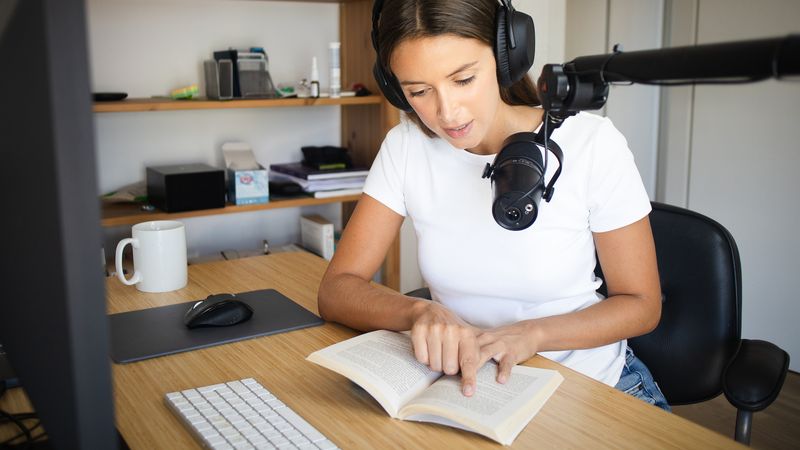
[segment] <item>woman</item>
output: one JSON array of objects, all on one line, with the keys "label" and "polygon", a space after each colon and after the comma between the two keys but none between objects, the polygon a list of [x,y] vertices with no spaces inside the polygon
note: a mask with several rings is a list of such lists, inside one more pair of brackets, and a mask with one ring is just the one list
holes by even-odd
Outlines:
[{"label": "woman", "polygon": [[[660,317],[660,289],[649,219],[650,204],[625,139],[607,119],[584,113],[568,119],[551,135],[564,152],[565,162],[552,203],[541,202],[535,224],[524,231],[509,231],[498,226],[491,217],[491,185],[480,176],[486,163],[491,163],[509,134],[537,130],[544,118],[532,82],[526,77],[507,88],[500,86],[495,50],[497,14],[509,13],[494,0],[392,0],[384,5],[375,31],[379,65],[396,79],[398,93],[410,108],[406,119],[388,133],[369,175],[363,194],[348,224],[319,289],[319,309],[323,318],[363,330],[410,330],[416,358],[434,370],[452,374],[461,373],[463,395],[474,395],[476,370],[490,359],[498,361],[497,382],[506,383],[512,367],[537,353],[667,409],[668,405],[642,363],[627,348],[626,339],[652,331]],[[412,217],[418,239],[420,268],[435,301],[421,300],[375,288],[369,284],[406,216]],[[595,292],[602,282],[593,275],[596,250],[610,295],[605,299]],[[551,163],[544,177],[549,180],[556,168]]]}]

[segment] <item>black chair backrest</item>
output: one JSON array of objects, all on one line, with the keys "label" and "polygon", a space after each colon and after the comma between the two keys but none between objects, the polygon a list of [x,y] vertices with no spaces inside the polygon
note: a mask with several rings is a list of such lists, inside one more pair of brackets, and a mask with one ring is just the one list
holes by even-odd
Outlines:
[{"label": "black chair backrest", "polygon": [[[721,381],[723,371],[738,349],[741,337],[741,271],[738,250],[733,237],[722,225],[707,217],[683,208],[653,202],[650,217],[656,248],[662,292],[662,315],[658,327],[651,333],[628,340],[629,344],[639,358],[648,366],[670,404],[683,404],[699,402],[715,397],[722,391]],[[598,263],[596,272],[603,277]]]}]

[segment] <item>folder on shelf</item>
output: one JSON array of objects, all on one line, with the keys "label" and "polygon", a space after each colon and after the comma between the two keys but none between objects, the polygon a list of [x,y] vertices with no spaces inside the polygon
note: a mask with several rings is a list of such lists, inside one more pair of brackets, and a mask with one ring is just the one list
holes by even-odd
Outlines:
[{"label": "folder on shelf", "polygon": [[365,177],[369,172],[368,168],[356,167],[340,169],[315,169],[299,162],[292,163],[270,164],[270,170],[307,180],[317,180],[352,177]]}]

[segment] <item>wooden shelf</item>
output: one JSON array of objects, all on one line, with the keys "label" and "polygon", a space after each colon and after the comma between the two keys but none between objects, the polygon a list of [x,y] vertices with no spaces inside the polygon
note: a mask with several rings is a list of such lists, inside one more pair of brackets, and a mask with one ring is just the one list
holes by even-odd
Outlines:
[{"label": "wooden shelf", "polygon": [[320,106],[341,105],[380,105],[383,97],[376,95],[359,97],[323,98],[299,98],[265,99],[210,100],[203,98],[184,100],[175,100],[163,98],[135,98],[109,102],[94,102],[93,111],[98,113],[117,112],[135,112],[216,109],[232,109],[255,108]]},{"label": "wooden shelf", "polygon": [[103,204],[101,212],[102,217],[101,222],[103,227],[111,227],[125,225],[129,225],[152,220],[172,220],[185,218],[237,213],[274,209],[347,202],[357,202],[361,194],[323,198],[301,197],[288,199],[274,200],[264,204],[244,205],[229,205],[223,208],[201,210],[172,213],[157,211],[152,212],[142,211],[137,204]]}]

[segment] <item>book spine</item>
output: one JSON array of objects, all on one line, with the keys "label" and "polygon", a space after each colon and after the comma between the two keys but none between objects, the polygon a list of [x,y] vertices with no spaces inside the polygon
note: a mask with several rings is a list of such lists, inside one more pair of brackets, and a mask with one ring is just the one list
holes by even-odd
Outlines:
[{"label": "book spine", "polygon": [[299,171],[295,170],[290,166],[278,164],[273,164],[269,167],[271,171],[307,180],[307,174],[300,173]]},{"label": "book spine", "polygon": [[333,179],[363,176],[367,175],[368,171],[364,170],[344,170],[342,171],[338,171],[327,173],[316,173],[308,174],[306,178],[310,181],[315,180]]},{"label": "book spine", "polygon": [[341,189],[331,190],[313,191],[314,198],[327,198],[339,196],[344,196],[361,194],[363,191],[362,187],[355,189]]}]

